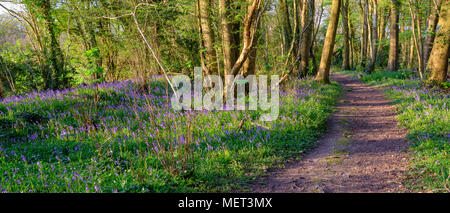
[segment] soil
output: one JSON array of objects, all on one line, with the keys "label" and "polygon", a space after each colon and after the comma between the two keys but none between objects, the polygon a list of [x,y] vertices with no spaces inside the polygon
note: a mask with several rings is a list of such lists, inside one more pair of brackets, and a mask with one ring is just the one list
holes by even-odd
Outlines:
[{"label": "soil", "polygon": [[398,126],[396,108],[384,97],[383,92],[376,87],[363,84],[360,80],[338,74],[332,74],[332,78],[340,84],[344,90],[343,96],[336,106],[336,111],[330,118],[328,122],[328,131],[319,141],[316,149],[304,156],[301,160],[287,164],[284,168],[271,171],[267,177],[262,177],[252,189],[253,192],[272,193],[286,192],[329,193],[354,193],[369,192],[373,193],[384,192],[407,192],[402,182],[408,169],[408,142],[406,138],[406,131]]}]

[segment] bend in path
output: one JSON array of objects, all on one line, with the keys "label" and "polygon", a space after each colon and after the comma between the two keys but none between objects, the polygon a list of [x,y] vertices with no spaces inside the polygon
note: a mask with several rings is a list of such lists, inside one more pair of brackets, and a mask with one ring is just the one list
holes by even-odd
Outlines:
[{"label": "bend in path", "polygon": [[396,112],[394,106],[387,100],[378,88],[364,84],[359,80],[339,74],[333,74],[332,78],[341,84],[345,91],[343,96],[336,107],[337,112],[332,115],[328,122],[328,132],[320,140],[316,149],[305,156],[302,160],[289,164],[283,169],[279,169],[259,182],[264,183],[254,186],[253,192],[323,192],[327,193],[334,192],[402,192],[406,190],[402,184],[402,180],[408,168],[408,143],[405,130],[398,127]]}]

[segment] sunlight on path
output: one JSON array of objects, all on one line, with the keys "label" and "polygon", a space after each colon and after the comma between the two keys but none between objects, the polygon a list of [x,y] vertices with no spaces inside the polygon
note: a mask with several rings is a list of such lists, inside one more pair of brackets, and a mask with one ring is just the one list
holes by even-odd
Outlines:
[{"label": "sunlight on path", "polygon": [[320,140],[316,149],[307,155],[300,161],[289,164],[283,169],[276,171],[270,176],[261,180],[253,191],[258,192],[313,192],[322,193],[345,192],[401,192],[406,190],[402,183],[402,178],[408,167],[407,151],[408,147],[405,130],[398,128],[397,119],[394,106],[384,98],[383,93],[375,87],[369,86],[347,76],[333,74],[333,79],[341,84],[345,92],[336,107],[337,111],[329,120],[327,134]]}]

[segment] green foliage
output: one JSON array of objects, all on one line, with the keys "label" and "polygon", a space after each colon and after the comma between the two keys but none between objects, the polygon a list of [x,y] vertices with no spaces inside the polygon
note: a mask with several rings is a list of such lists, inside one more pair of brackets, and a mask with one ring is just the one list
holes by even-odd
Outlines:
[{"label": "green foliage", "polygon": [[414,73],[408,70],[402,70],[404,71],[388,72],[375,72],[369,75],[362,77],[362,80],[365,82],[384,82],[390,79],[399,79],[403,80],[412,78],[413,77],[418,77],[417,74],[418,73]]},{"label": "green foliage", "polygon": [[98,48],[94,48],[87,51],[82,55],[84,59],[82,63],[82,66],[79,66],[76,70],[77,75],[73,76],[75,86],[84,83],[95,84],[100,83],[105,81],[104,75],[103,68],[98,66],[98,60],[102,60],[100,58],[100,51]]},{"label": "green foliage", "polygon": [[[34,90],[42,89],[41,85],[43,81],[41,69],[35,62],[38,56],[37,56],[35,51],[30,50],[28,45],[24,45],[18,41],[15,45],[5,47],[0,50],[0,66],[2,78],[3,82],[1,82],[6,88],[7,96],[15,94],[18,95],[33,91]],[[10,83],[7,79],[10,79]]]},{"label": "green foliage", "polygon": [[447,89],[447,90],[450,89],[450,82],[446,81],[448,82],[442,82],[441,84],[442,88]]},{"label": "green foliage", "polygon": [[100,51],[98,48],[94,48],[85,52],[83,55],[86,59],[86,65],[87,69],[84,75],[88,77],[92,77],[89,83],[92,84],[100,83],[104,81],[103,73],[103,69],[102,68],[98,66],[98,61],[100,57]]}]

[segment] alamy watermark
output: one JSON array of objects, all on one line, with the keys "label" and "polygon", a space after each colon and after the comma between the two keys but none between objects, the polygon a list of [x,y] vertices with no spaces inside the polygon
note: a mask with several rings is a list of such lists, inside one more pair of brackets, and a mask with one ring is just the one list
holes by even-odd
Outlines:
[{"label": "alamy watermark", "polygon": [[[271,86],[269,94],[267,89],[268,83],[268,77],[265,75],[254,76],[256,75],[249,75],[245,78],[241,75],[226,75],[223,82],[221,77],[217,75],[204,76],[201,67],[195,67],[194,72],[193,90],[191,83],[191,79],[185,75],[178,75],[173,77],[171,82],[174,87],[174,94],[171,98],[171,104],[173,109],[178,111],[183,110],[241,110],[239,111],[248,110],[256,111],[258,108],[265,112],[261,115],[260,120],[265,121],[273,121],[277,119],[279,115],[279,106],[280,102],[279,97],[280,92],[279,87],[279,75],[272,75],[270,81]],[[210,88],[204,95],[203,88]],[[248,108],[246,102],[246,94],[248,94]],[[246,85],[248,85],[248,93],[246,93]],[[224,96],[226,100],[226,104],[224,104]]]}]

